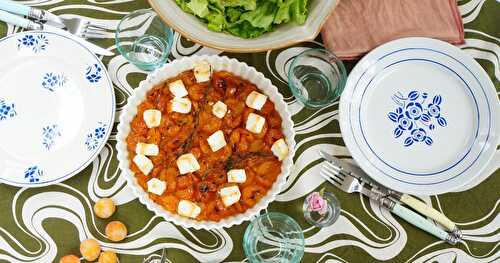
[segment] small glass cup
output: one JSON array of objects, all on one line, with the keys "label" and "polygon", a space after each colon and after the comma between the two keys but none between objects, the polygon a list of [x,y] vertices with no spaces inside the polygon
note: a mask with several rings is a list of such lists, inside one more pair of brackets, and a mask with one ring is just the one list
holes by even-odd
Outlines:
[{"label": "small glass cup", "polygon": [[295,263],[300,261],[304,253],[304,245],[305,243],[302,229],[294,219],[284,214],[275,212],[270,212],[259,216],[252,221],[246,229],[243,240],[243,246],[245,254],[251,263],[272,263]]},{"label": "small glass cup", "polygon": [[294,96],[307,107],[312,108],[319,108],[330,105],[341,95],[345,85],[347,76],[345,68],[341,60],[337,58],[334,54],[325,49],[308,49],[297,55],[293,60],[288,73],[288,80],[290,88]]},{"label": "small glass cup", "polygon": [[150,9],[142,9],[133,12],[125,16],[119,23],[116,30],[115,37],[116,46],[119,51],[127,60],[141,69],[147,71],[151,71],[161,66],[167,61],[173,42],[173,30],[165,25],[156,13]]},{"label": "small glass cup", "polygon": [[324,227],[332,225],[338,218],[341,212],[340,203],[333,193],[327,192],[322,193],[322,197],[326,202],[326,211],[323,215],[317,211],[312,211],[311,204],[309,201],[309,197],[315,193],[312,193],[304,200],[303,209],[304,216],[307,222],[317,227]]}]

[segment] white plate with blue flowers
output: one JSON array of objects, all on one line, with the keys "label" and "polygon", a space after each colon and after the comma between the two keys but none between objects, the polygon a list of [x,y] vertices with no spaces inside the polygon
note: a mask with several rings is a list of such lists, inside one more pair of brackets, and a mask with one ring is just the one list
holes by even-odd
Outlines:
[{"label": "white plate with blue flowers", "polygon": [[340,126],[345,143],[355,160],[368,175],[380,183],[395,190],[416,195],[425,195],[445,193],[464,185],[478,176],[492,158],[499,141],[500,104],[493,84],[480,65],[460,49],[442,41],[425,38],[404,38],[387,43],[377,48],[364,57],[351,72],[340,102]]},{"label": "white plate with blue flowers", "polygon": [[0,48],[2,55],[0,62],[0,182],[21,187],[37,187],[57,183],[76,174],[87,166],[98,154],[108,138],[114,121],[115,99],[111,80],[99,58],[79,43],[58,34],[39,31],[31,31],[10,35],[0,40]]}]

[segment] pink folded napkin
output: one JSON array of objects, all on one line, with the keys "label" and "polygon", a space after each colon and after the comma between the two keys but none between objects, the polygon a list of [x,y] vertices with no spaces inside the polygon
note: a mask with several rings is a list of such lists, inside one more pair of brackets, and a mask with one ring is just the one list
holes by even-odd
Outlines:
[{"label": "pink folded napkin", "polygon": [[354,59],[366,53],[376,47],[388,41],[403,37],[420,36],[440,39],[455,44],[462,44],[464,40],[463,26],[456,0],[340,0],[339,4],[325,24],[322,30],[322,36],[325,46],[342,59]]}]

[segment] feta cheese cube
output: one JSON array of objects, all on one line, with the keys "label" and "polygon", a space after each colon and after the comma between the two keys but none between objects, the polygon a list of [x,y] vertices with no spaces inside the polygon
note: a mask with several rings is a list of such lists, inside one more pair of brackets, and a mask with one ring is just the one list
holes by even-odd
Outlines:
[{"label": "feta cheese cube", "polygon": [[289,149],[284,139],[282,138],[274,142],[271,148],[271,149],[273,153],[280,161],[284,159],[288,154],[289,153]]},{"label": "feta cheese cube", "polygon": [[188,95],[188,92],[185,87],[182,80],[180,79],[178,80],[177,80],[168,84],[170,92],[175,96],[173,97],[178,97],[180,98]]},{"label": "feta cheese cube", "polygon": [[188,200],[180,200],[179,205],[178,203],[177,213],[182,216],[192,218],[196,218],[201,212],[201,208],[196,204]]},{"label": "feta cheese cube", "polygon": [[156,178],[152,178],[147,182],[147,186],[148,192],[150,192],[157,195],[162,195],[166,188],[166,182],[158,179]]},{"label": "feta cheese cube", "polygon": [[219,190],[219,194],[225,207],[228,207],[236,203],[240,200],[241,196],[241,193],[238,186],[237,185],[233,185],[233,186],[224,187]]},{"label": "feta cheese cube", "polygon": [[217,118],[222,119],[225,115],[227,111],[227,105],[220,101],[217,101],[212,107],[212,112]]},{"label": "feta cheese cube", "polygon": [[248,107],[258,110],[261,110],[262,108],[266,102],[267,98],[267,96],[258,92],[254,91],[252,91],[247,97],[245,102]]},{"label": "feta cheese cube", "polygon": [[154,166],[151,160],[145,156],[144,155],[140,155],[138,154],[133,158],[133,162],[136,164],[139,169],[144,175],[148,175],[150,173]]},{"label": "feta cheese cube", "polygon": [[215,152],[221,149],[227,144],[225,140],[224,133],[220,130],[218,130],[207,138],[207,141],[213,152]]},{"label": "feta cheese cube", "polygon": [[211,77],[212,69],[211,71],[211,66],[207,61],[203,60],[204,61],[199,61],[194,64],[194,74],[197,81],[198,82],[202,82],[209,81]]},{"label": "feta cheese cube", "polygon": [[145,110],[143,114],[143,118],[147,127],[150,128],[158,127],[160,125],[161,119],[162,116],[161,111],[154,109],[147,109],[149,110]]},{"label": "feta cheese cube", "polygon": [[157,156],[159,153],[159,149],[157,145],[156,144],[138,143],[137,142],[136,149],[136,154],[140,155],[153,156]]},{"label": "feta cheese cube", "polygon": [[191,101],[187,98],[182,98],[174,97],[171,101],[172,104],[171,105],[172,111],[185,114],[190,112],[191,110]]},{"label": "feta cheese cube", "polygon": [[180,174],[185,174],[194,172],[200,169],[200,166],[195,156],[191,153],[187,153],[178,157],[177,161],[176,161]]},{"label": "feta cheese cube", "polygon": [[227,172],[227,179],[229,183],[244,183],[246,180],[246,174],[244,169],[232,169]]},{"label": "feta cheese cube", "polygon": [[265,122],[265,118],[259,115],[254,113],[250,113],[248,116],[246,123],[246,129],[256,134],[259,134],[262,130],[264,126]]}]

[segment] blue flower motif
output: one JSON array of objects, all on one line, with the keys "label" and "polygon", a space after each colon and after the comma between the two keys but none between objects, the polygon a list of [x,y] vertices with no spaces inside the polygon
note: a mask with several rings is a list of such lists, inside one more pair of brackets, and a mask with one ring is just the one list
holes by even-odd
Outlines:
[{"label": "blue flower motif", "polygon": [[64,74],[58,74],[50,72],[44,75],[42,82],[42,86],[43,88],[53,92],[54,91],[56,87],[62,87],[67,81],[67,79]]},{"label": "blue flower motif", "polygon": [[413,126],[413,121],[408,118],[407,118],[402,115],[401,116],[398,121],[399,125],[399,128],[403,130],[411,130]]},{"label": "blue flower motif", "polygon": [[31,183],[39,182],[40,178],[39,177],[43,176],[43,170],[42,170],[37,166],[31,166],[26,169],[24,173],[24,178],[29,180],[28,181]]},{"label": "blue flower motif", "polygon": [[58,125],[54,124],[42,128],[42,145],[47,149],[45,150],[49,150],[55,145],[56,139],[56,138],[61,136],[61,132],[59,130]]},{"label": "blue flower motif", "polygon": [[13,103],[8,104],[5,100],[1,99],[0,100],[0,121],[17,116],[17,112],[15,110],[15,104]]},{"label": "blue flower motif", "polygon": [[23,37],[18,39],[18,49],[25,48],[29,48],[35,53],[45,50],[49,42],[46,36],[42,34],[37,34],[36,36],[31,34],[28,34],[23,36]]},{"label": "blue flower motif", "polygon": [[411,135],[414,141],[419,142],[423,141],[425,139],[426,135],[426,134],[425,130],[421,128],[418,128],[411,131]]},{"label": "blue flower motif", "polygon": [[[395,111],[388,113],[388,118],[397,125],[393,133],[394,137],[398,138],[407,132],[407,137],[403,140],[403,145],[407,147],[416,143],[423,142],[428,145],[433,145],[433,139],[428,135],[430,131],[436,130],[436,125],[443,127],[447,126],[447,120],[442,116],[441,105],[443,98],[439,95],[432,97],[432,102],[425,104],[426,100],[430,99],[428,92],[410,91],[407,96],[403,95],[400,91],[392,96],[392,100],[397,104]],[[428,105],[426,107],[422,105]]]},{"label": "blue flower motif", "polygon": [[96,150],[95,149],[99,146],[103,139],[106,132],[106,125],[101,122],[99,122],[97,127],[91,132],[87,134],[85,141],[85,145],[86,145],[88,151]]},{"label": "blue flower motif", "polygon": [[437,118],[440,116],[440,112],[441,110],[439,105],[433,104],[432,103],[428,105],[428,112],[430,116]]},{"label": "blue flower motif", "polygon": [[28,35],[24,36],[21,40],[22,44],[25,46],[30,47],[34,45],[35,43],[35,37],[34,39],[33,35]]},{"label": "blue flower motif", "polygon": [[421,104],[417,102],[410,102],[406,105],[406,109],[405,114],[408,118],[415,120],[421,119],[420,118],[423,112],[423,108]]},{"label": "blue flower motif", "polygon": [[94,136],[99,139],[102,139],[104,137],[105,133],[105,128],[103,127],[100,127],[96,128],[94,132]]},{"label": "blue flower motif", "polygon": [[97,83],[102,77],[102,69],[98,64],[94,64],[94,65],[88,67],[85,74],[86,79],[91,83]]}]

